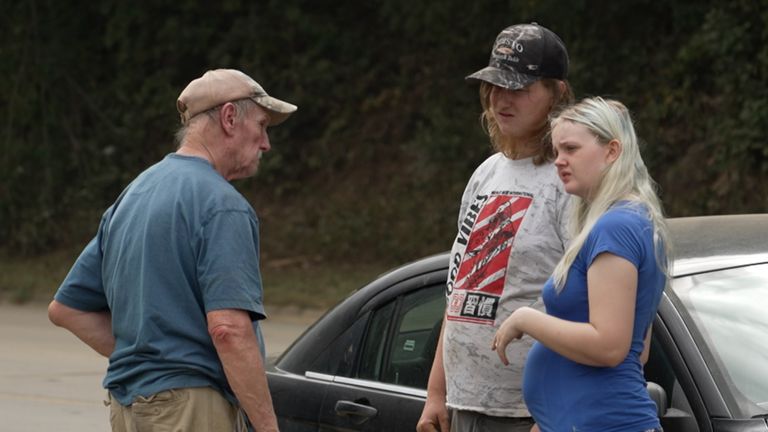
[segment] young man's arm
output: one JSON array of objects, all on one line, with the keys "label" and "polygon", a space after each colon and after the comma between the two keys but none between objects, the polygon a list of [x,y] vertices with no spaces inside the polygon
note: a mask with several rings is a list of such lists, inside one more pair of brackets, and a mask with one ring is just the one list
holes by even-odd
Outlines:
[{"label": "young man's arm", "polygon": [[450,428],[448,412],[446,405],[446,383],[443,360],[443,333],[446,321],[444,318],[443,321],[428,382],[427,397],[421,417],[417,424],[417,432],[448,432]]}]

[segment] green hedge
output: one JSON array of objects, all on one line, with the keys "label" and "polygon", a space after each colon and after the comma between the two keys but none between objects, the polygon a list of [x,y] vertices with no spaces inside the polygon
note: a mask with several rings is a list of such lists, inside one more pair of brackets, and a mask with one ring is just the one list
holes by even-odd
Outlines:
[{"label": "green hedge", "polygon": [[557,31],[570,47],[572,80],[577,96],[602,95],[622,99],[635,114],[638,128],[646,143],[644,153],[671,216],[768,211],[768,5],[766,1],[554,1],[328,1],[222,1],[216,7],[193,1],[152,1],[139,4],[110,0],[98,2],[19,2],[7,5],[0,30],[2,133],[0,168],[0,243],[16,252],[32,254],[85,240],[94,231],[100,213],[137,173],[173,149],[172,136],[176,126],[175,98],[187,82],[213,67],[237,67],[251,74],[273,94],[298,104],[301,110],[289,121],[270,132],[273,146],[258,177],[236,184],[252,201],[263,222],[266,257],[305,256],[326,259],[399,261],[447,248],[454,233],[458,200],[467,177],[491,149],[479,126],[477,89],[462,78],[486,63],[493,40],[500,29],[515,22],[536,21]]}]

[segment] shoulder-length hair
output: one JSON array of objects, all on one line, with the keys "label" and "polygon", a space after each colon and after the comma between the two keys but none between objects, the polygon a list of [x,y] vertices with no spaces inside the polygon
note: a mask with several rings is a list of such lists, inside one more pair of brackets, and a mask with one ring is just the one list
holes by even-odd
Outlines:
[{"label": "shoulder-length hair", "polygon": [[[481,125],[489,136],[493,149],[510,158],[515,158],[519,153],[524,143],[513,141],[503,135],[493,115],[490,98],[493,85],[486,82],[481,82],[479,91],[481,104],[483,111],[480,117]],[[571,87],[567,80],[561,80],[544,78],[540,81],[549,90],[552,96],[552,103],[549,113],[556,112],[569,104],[573,104],[574,96]],[[550,126],[546,118],[536,136],[541,144],[537,153],[533,158],[534,165],[540,165],[550,162],[555,158],[549,135]],[[561,90],[560,82],[565,83],[564,90]]]}]

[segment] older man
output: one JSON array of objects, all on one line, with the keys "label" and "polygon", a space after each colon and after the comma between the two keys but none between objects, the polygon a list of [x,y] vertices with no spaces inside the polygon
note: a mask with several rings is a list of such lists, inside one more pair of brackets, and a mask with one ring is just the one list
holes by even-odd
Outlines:
[{"label": "older man", "polygon": [[239,70],[221,69],[207,72],[187,86],[176,101],[182,124],[177,134],[179,149],[139,175],[104,214],[96,235],[80,255],[49,306],[49,317],[54,324],[64,327],[110,361],[103,386],[109,391],[112,430],[122,431],[180,430],[189,431],[222,431],[245,430],[246,414],[256,431],[278,431],[263,365],[264,347],[258,323],[264,316],[259,259],[258,219],[250,204],[227,181],[255,175],[262,154],[271,148],[266,128],[283,122],[297,107],[269,96],[260,85]]}]

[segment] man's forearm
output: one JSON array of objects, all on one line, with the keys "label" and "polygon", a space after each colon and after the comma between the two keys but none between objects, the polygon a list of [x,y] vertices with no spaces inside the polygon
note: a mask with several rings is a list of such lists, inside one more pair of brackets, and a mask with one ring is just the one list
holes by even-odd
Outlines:
[{"label": "man's forearm", "polygon": [[209,331],[222,364],[228,381],[241,406],[245,411],[256,432],[278,432],[277,422],[265,373],[264,365],[256,336],[247,313],[243,311],[223,310],[208,313]]},{"label": "man's forearm", "polygon": [[223,365],[226,376],[237,398],[254,428],[258,432],[278,432],[277,422],[259,349],[256,345],[254,351],[245,347],[241,350],[228,352],[219,349],[219,355]]},{"label": "man's forearm", "polygon": [[56,325],[67,329],[82,341],[97,352],[105,357],[109,357],[114,350],[115,342],[114,335],[112,334],[111,315],[110,311],[94,312],[81,311],[67,306],[54,300],[51,303],[48,308],[49,319]]}]

